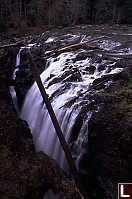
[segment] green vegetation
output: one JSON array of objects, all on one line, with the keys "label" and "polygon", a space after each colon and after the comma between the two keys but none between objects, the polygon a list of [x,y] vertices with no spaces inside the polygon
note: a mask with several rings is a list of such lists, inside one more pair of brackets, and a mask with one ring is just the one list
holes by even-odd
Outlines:
[{"label": "green vegetation", "polygon": [[25,194],[23,192],[21,186],[16,192],[15,199],[24,199],[25,198]]},{"label": "green vegetation", "polygon": [[129,89],[132,89],[132,83],[129,83],[128,86]]},{"label": "green vegetation", "polygon": [[104,97],[116,97],[116,94],[114,93],[105,93],[101,92],[96,94],[99,96]]},{"label": "green vegetation", "polygon": [[[126,98],[127,99],[132,98],[132,90],[131,89],[132,87],[129,87],[129,84],[128,87],[121,88],[119,91],[108,93],[104,92],[103,94],[103,92],[99,93],[96,94],[101,97],[104,97],[109,98],[107,97],[112,98]],[[132,85],[131,83],[130,86]]]}]

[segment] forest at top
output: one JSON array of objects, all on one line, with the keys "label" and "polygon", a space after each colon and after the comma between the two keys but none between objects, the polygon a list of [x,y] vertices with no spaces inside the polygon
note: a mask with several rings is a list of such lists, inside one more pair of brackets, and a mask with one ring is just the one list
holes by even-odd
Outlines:
[{"label": "forest at top", "polygon": [[46,25],[51,26],[65,26],[81,24],[132,24],[132,0],[59,0],[61,1],[55,0],[0,0],[0,32],[3,32],[11,28],[18,29],[29,27],[38,27]]}]

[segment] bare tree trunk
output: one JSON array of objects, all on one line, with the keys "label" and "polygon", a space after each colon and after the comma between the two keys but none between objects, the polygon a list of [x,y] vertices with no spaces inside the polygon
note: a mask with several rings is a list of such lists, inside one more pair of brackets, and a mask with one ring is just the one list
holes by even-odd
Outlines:
[{"label": "bare tree trunk", "polygon": [[0,7],[0,16],[2,19],[2,7]]},{"label": "bare tree trunk", "polygon": [[115,23],[116,15],[117,8],[115,4],[113,7],[113,12],[112,23],[114,24]]},{"label": "bare tree trunk", "polygon": [[21,25],[20,24],[19,18],[17,12],[18,11],[19,14],[19,11],[16,9],[20,9],[19,8],[15,3],[15,5],[10,2],[7,2],[7,7],[9,12],[10,18],[10,19],[13,23],[15,28],[17,28]]},{"label": "bare tree trunk", "polygon": [[50,27],[51,23],[51,0],[49,0],[48,11],[48,24]]},{"label": "bare tree trunk", "polygon": [[5,49],[11,47],[15,47],[25,45],[26,40],[25,42],[25,40],[21,40],[15,43],[8,44],[0,46],[0,49]]},{"label": "bare tree trunk", "polygon": [[119,24],[121,17],[121,8],[118,8],[117,18],[116,23]]},{"label": "bare tree trunk", "polygon": [[45,90],[41,80],[40,76],[37,71],[36,67],[34,63],[30,52],[28,54],[28,58],[31,64],[31,67],[34,78],[37,84],[43,99],[45,103],[47,108],[52,121],[57,134],[64,151],[69,164],[71,170],[74,175],[76,175],[77,174],[75,164],[74,166],[74,162],[71,156],[71,154],[68,148],[68,146],[66,142],[60,127],[54,112],[52,107]]},{"label": "bare tree trunk", "polygon": [[20,0],[19,5],[19,15],[21,18],[22,14],[22,4],[21,0]]},{"label": "bare tree trunk", "polygon": [[55,114],[52,107],[45,90],[41,80],[40,76],[37,71],[36,67],[34,63],[30,51],[28,54],[28,58],[31,64],[31,69],[35,80],[37,84],[43,99],[45,103],[47,108],[52,121],[58,137],[62,147],[65,153],[71,172],[73,175],[76,182],[76,183],[80,189],[81,192],[85,198],[86,199],[87,197],[85,192],[82,186],[79,181],[79,179],[75,165],[72,157],[67,143],[66,142],[61,129],[58,122]]},{"label": "bare tree trunk", "polygon": [[24,16],[26,19],[27,13],[27,8],[25,4],[24,9]]},{"label": "bare tree trunk", "polygon": [[79,15],[80,15],[79,10],[79,5],[80,7],[79,0],[73,0],[73,2],[71,2],[71,6],[72,20],[72,24],[75,25],[77,23]]}]

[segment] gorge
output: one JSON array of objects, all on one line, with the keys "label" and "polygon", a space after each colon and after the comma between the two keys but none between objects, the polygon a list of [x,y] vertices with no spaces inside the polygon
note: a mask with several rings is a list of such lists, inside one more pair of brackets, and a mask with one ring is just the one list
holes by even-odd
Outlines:
[{"label": "gorge", "polygon": [[[52,30],[33,37],[29,40],[30,49],[39,72],[43,83],[68,144],[75,162],[75,164],[83,184],[87,191],[89,199],[98,198],[99,194],[103,198],[111,199],[112,198],[117,198],[117,183],[122,182],[130,182],[132,178],[131,168],[132,148],[131,150],[132,138],[131,132],[132,128],[131,124],[132,112],[131,99],[132,101],[132,81],[131,77],[132,73],[132,41],[131,26],[117,26],[113,27],[104,25],[98,26],[81,26]],[[16,94],[19,108],[21,112],[20,116],[22,120],[26,120],[31,130],[33,137],[36,152],[42,151],[57,161],[61,168],[68,172],[68,166],[64,154],[60,145],[53,126],[36,84],[33,79],[30,69],[30,64],[26,57],[26,47],[21,50],[20,66],[18,71],[16,72],[15,85]],[[54,54],[57,49],[82,41],[83,38],[86,42],[95,38],[95,41],[83,45],[78,48],[69,49],[65,52]],[[54,52],[52,56],[46,55],[50,52]],[[102,39],[97,38],[102,37]]]}]

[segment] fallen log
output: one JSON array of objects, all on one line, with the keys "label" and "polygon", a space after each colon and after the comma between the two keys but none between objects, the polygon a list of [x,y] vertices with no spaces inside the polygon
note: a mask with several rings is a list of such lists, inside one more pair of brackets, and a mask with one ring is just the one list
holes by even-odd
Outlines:
[{"label": "fallen log", "polygon": [[[64,136],[61,129],[55,114],[50,102],[47,94],[41,80],[40,76],[37,71],[36,66],[32,58],[30,51],[27,53],[27,57],[31,65],[31,69],[34,77],[34,79],[36,82],[42,97],[44,102],[45,102],[46,106],[50,116],[58,137],[65,154],[69,167],[74,178],[77,186],[80,190],[85,199],[87,198],[87,196],[81,184],[80,185],[78,174],[70,151],[68,145],[65,140]],[[81,197],[83,198],[82,195]]]},{"label": "fallen log", "polygon": [[86,41],[82,41],[78,43],[64,47],[60,49],[58,49],[58,53],[59,52],[69,49],[77,47],[83,45],[87,43],[90,43],[104,38],[108,36],[100,36],[102,37],[98,37],[98,38]]},{"label": "fallen log", "polygon": [[[9,87],[8,80],[12,78],[11,68],[9,64],[13,57],[9,55],[9,61],[7,58],[4,63],[1,58],[5,56],[4,55],[0,57],[0,64],[1,62],[0,69],[1,73],[0,74],[0,161],[0,180],[0,198],[2,199],[6,198],[11,199],[21,198],[26,199],[43,198],[44,194],[50,189],[56,194],[58,199],[82,199],[78,190],[75,184],[72,179],[68,177],[64,171],[58,166],[56,162],[49,157],[43,152],[36,152],[34,146],[32,135],[27,123],[19,118],[15,110],[12,100]],[[4,70],[6,67],[6,71]]]},{"label": "fallen log", "polygon": [[[53,56],[57,54],[59,54],[68,50],[70,50],[74,48],[78,48],[83,45],[86,44],[99,40],[105,38],[110,38],[107,36],[102,36],[95,39],[90,40],[86,41],[83,40],[86,38],[86,35],[84,35],[79,43],[77,43],[63,47],[64,48],[57,49],[54,51],[49,52],[42,56],[44,57],[44,56],[48,57],[49,56]],[[15,43],[12,43],[0,46],[0,50],[1,49],[12,47],[18,47],[24,45],[24,46],[27,45],[27,40],[25,39],[23,40],[21,40]]]},{"label": "fallen log", "polygon": [[63,47],[64,48],[57,49],[54,51],[49,52],[44,55],[43,57],[46,56],[47,57],[48,55],[48,57],[56,55],[60,55],[59,54],[64,52],[68,50],[71,50],[75,48],[76,49],[81,47],[79,46],[82,46],[86,44],[88,44],[92,42],[94,42],[98,40],[100,40],[104,38],[110,38],[107,36],[102,36],[95,39],[90,40],[86,41],[84,41],[85,37],[86,36],[84,36],[79,43],[77,43]]},{"label": "fallen log", "polygon": [[12,47],[18,47],[24,45],[28,44],[27,43],[27,41],[25,40],[21,40],[15,43],[12,43],[0,46],[0,50],[1,49]]}]

